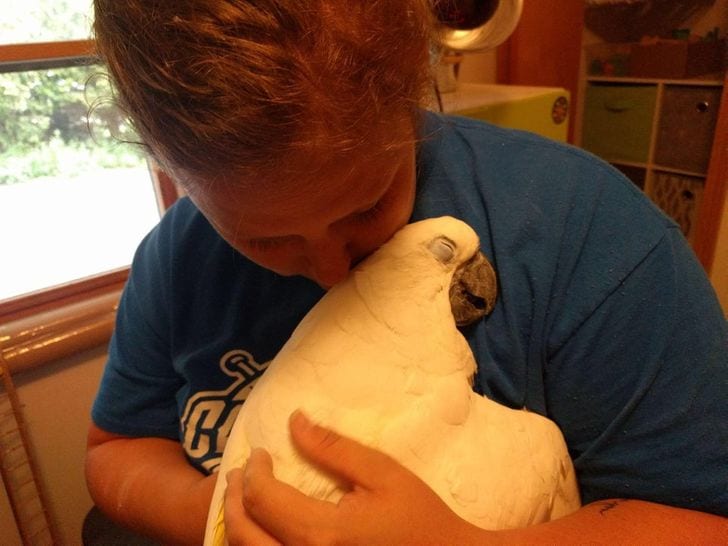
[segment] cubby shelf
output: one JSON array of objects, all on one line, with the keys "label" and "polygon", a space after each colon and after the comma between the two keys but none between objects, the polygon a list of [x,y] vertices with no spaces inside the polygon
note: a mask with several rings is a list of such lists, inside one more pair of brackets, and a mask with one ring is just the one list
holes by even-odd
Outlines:
[{"label": "cubby shelf", "polygon": [[710,77],[687,79],[666,79],[627,77],[586,76],[584,80],[584,101],[582,110],[581,145],[613,164],[628,176],[660,207],[677,221],[688,239],[692,240],[696,218],[703,192],[721,99],[723,80]]},{"label": "cubby shelf", "polygon": [[686,85],[707,86],[722,87],[723,83],[721,79],[717,76],[715,78],[685,79],[671,79],[643,78],[620,76],[586,76],[586,82],[603,82],[643,84],[667,84]]}]

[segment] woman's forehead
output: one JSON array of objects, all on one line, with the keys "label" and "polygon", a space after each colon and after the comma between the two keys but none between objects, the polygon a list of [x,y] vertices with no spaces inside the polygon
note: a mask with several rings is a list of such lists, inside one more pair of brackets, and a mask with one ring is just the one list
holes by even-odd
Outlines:
[{"label": "woman's forehead", "polygon": [[277,216],[316,214],[320,210],[335,206],[342,201],[363,207],[374,205],[391,184],[397,172],[414,160],[414,143],[398,147],[350,157],[344,156],[317,163],[313,161],[307,162],[305,170],[302,166],[288,165],[252,177],[246,176],[237,177],[231,176],[227,180],[210,182],[196,181],[189,191],[194,200],[210,211],[254,217],[263,214],[271,214]]},{"label": "woman's forehead", "polygon": [[[277,164],[265,169],[259,169],[252,173],[231,174],[223,179],[218,179],[219,185],[226,186],[242,195],[246,195],[262,193],[261,198],[266,198],[272,201],[290,200],[297,196],[305,199],[314,194],[336,193],[343,189],[350,190],[352,184],[365,183],[370,177],[396,169],[398,165],[412,157],[415,143],[407,142],[396,146],[386,147],[374,146],[359,150],[355,153],[339,153],[332,155],[311,151],[298,157],[290,157],[283,159]],[[210,181],[195,186],[212,186],[216,182]]]}]

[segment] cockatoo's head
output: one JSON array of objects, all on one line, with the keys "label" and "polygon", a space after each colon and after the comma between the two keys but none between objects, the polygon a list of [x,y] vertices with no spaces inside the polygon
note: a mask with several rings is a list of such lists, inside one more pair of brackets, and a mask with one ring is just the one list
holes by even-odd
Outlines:
[{"label": "cockatoo's head", "polygon": [[[434,302],[449,303],[454,319],[458,326],[463,326],[474,322],[490,312],[495,304],[497,289],[496,275],[491,265],[479,249],[479,238],[472,228],[465,223],[452,217],[439,217],[425,220],[406,225],[381,247],[353,270],[360,295],[371,304],[375,303],[383,314],[391,316],[403,309],[428,305]],[[389,307],[389,312],[381,308],[381,303]]]}]

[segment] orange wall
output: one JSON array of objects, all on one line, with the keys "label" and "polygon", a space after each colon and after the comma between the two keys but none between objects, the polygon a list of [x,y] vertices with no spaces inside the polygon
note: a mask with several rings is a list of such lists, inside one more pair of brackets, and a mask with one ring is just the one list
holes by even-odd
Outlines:
[{"label": "orange wall", "polygon": [[[498,83],[517,85],[525,85],[563,87],[570,91],[572,107],[578,103],[578,85],[584,10],[584,0],[561,0],[556,8],[556,3],[540,1],[524,1],[523,12],[518,27],[511,37],[498,49]],[[568,140],[573,143],[573,126],[572,122]]]}]

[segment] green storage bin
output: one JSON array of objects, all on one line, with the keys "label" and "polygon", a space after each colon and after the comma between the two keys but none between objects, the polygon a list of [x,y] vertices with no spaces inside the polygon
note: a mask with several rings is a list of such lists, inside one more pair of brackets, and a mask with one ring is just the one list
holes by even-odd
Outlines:
[{"label": "green storage bin", "polygon": [[592,82],[587,86],[582,130],[582,147],[609,161],[624,161],[644,163],[648,160],[652,126],[656,103],[657,89],[655,85],[616,84],[612,83]]}]

